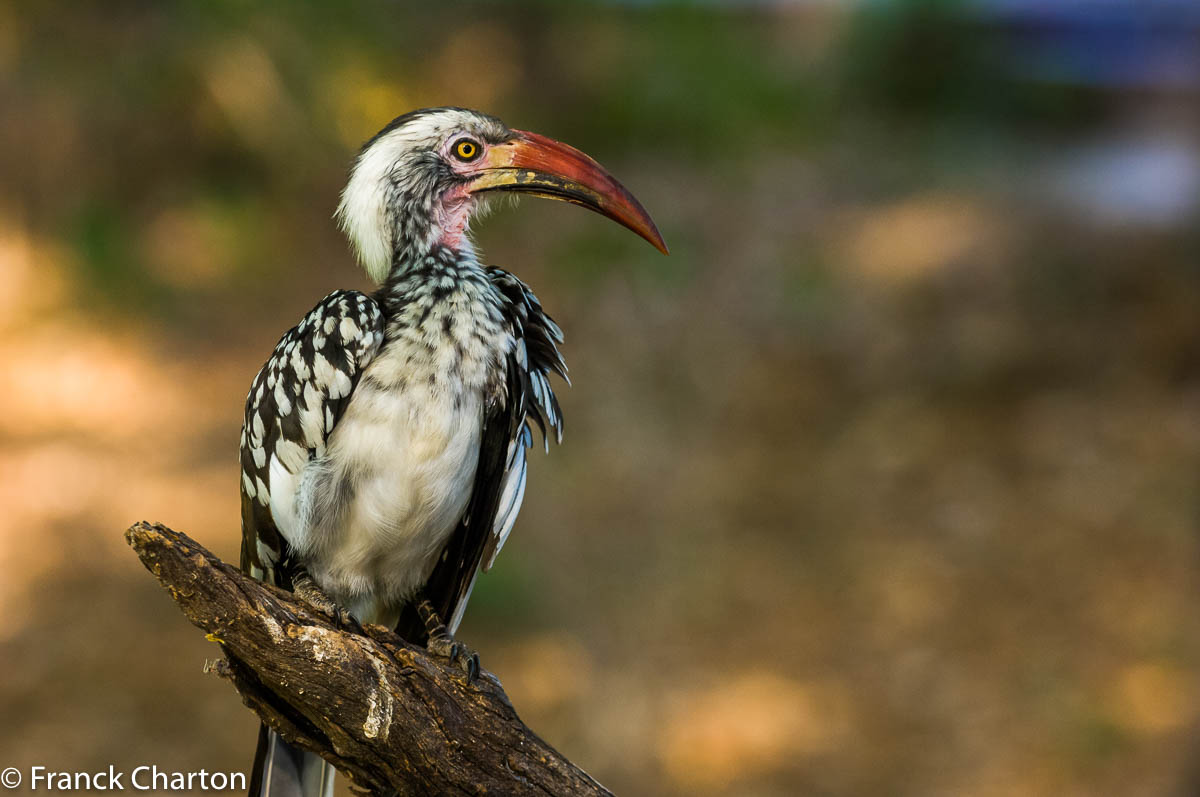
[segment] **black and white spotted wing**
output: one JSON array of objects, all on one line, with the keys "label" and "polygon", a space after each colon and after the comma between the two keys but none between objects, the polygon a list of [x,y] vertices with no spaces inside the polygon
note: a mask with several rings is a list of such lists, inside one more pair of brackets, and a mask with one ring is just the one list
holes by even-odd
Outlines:
[{"label": "black and white spotted wing", "polygon": [[[485,415],[479,460],[472,494],[466,515],[455,530],[424,590],[452,632],[457,628],[477,574],[489,570],[514,525],[522,503],[526,480],[526,452],[533,440],[531,424],[538,425],[548,450],[550,432],[561,443],[563,420],[559,404],[548,382],[552,372],[567,380],[567,368],[556,346],[564,340],[560,328],[543,310],[536,296],[516,277],[498,268],[487,268],[488,277],[505,299],[505,310],[517,341],[506,362],[507,388],[504,401],[489,409]],[[411,639],[423,631],[410,611],[401,623],[400,633]]]},{"label": "black and white spotted wing", "polygon": [[375,300],[359,291],[336,291],[325,298],[279,341],[272,354],[255,379],[248,394],[240,445],[243,542],[241,567],[249,573],[285,587],[290,586],[287,543],[280,531],[295,517],[295,497],[301,472],[310,459],[323,453],[327,437],[342,414],[361,373],[375,355],[384,339],[384,318]]},{"label": "black and white spotted wing", "polygon": [[493,283],[507,299],[513,315],[516,346],[508,364],[509,392],[510,399],[509,426],[510,436],[505,454],[505,468],[491,536],[485,549],[481,567],[485,572],[490,569],[511,530],[522,502],[526,478],[526,451],[532,444],[531,421],[539,427],[547,451],[549,444],[548,432],[553,431],[556,442],[562,443],[563,420],[559,403],[549,383],[550,373],[556,373],[569,383],[566,365],[556,346],[564,341],[561,329],[544,311],[537,297],[516,277],[500,269],[492,268],[487,271]]}]

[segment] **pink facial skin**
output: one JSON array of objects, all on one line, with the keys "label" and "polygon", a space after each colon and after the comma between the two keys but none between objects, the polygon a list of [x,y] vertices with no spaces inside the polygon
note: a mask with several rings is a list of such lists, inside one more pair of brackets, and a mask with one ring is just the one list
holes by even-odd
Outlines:
[{"label": "pink facial skin", "polygon": [[450,249],[458,250],[463,247],[468,221],[476,201],[463,184],[444,193],[436,211],[438,225],[442,232],[439,242]]},{"label": "pink facial skin", "polygon": [[[476,200],[469,191],[467,185],[463,184],[455,187],[444,193],[436,210],[438,227],[443,231],[439,241],[442,245],[458,251],[463,247],[470,216],[475,207]],[[450,151],[461,139],[455,138],[443,144],[440,155],[455,173],[461,176],[472,176],[479,173],[479,167],[487,162],[488,145],[474,138],[470,139],[481,149],[479,155],[470,162],[462,162],[451,155]]]}]

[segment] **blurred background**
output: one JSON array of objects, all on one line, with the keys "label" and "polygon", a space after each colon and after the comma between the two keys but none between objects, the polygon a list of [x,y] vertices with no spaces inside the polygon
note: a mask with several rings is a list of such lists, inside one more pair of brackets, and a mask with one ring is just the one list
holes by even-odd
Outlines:
[{"label": "blurred background", "polygon": [[530,283],[567,333],[566,442],[533,462],[523,515],[495,570],[480,582],[460,636],[479,650],[531,727],[618,793],[697,795],[1177,795],[1200,793],[1200,513],[1200,7],[1190,0],[720,3],[290,4],[286,12],[198,0],[180,3],[0,3],[0,703],[0,765],[74,770],[153,763],[166,770],[248,770],[258,724],[229,687],[201,669],[219,651],[191,628],[125,545],[121,532],[136,519],[161,520],[235,561],[239,544],[237,439],[246,389],[278,337],[331,289],[367,286],[330,218],[357,146],[398,113],[425,105],[464,104],[581,147],[613,170],[651,209],[673,251],[669,259],[600,217],[532,199],[480,226],[482,252]]}]

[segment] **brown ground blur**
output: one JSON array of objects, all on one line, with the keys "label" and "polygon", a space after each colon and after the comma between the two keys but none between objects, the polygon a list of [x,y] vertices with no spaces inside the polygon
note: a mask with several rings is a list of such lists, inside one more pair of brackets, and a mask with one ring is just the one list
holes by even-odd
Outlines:
[{"label": "brown ground blur", "polygon": [[523,514],[493,573],[482,580],[461,633],[500,677],[526,722],[619,794],[1158,795],[1193,792],[1200,712],[1197,528],[1200,268],[1195,205],[1168,219],[1114,219],[1070,193],[1080,152],[1149,131],[1196,141],[1195,94],[1068,89],[1050,102],[1082,109],[1044,122],[1037,104],[997,112],[932,102],[909,113],[878,107],[861,85],[889,84],[854,68],[861,24],[843,12],[465,6],[403,15],[382,5],[273,17],[230,6],[122,4],[101,15],[0,5],[0,719],[0,767],[245,770],[257,723],[228,687],[200,669],[218,650],[190,628],[124,545],[120,532],[136,519],[166,521],[232,561],[239,545],[236,441],[246,387],[278,337],[330,289],[364,285],[329,217],[354,148],[396,113],[432,103],[473,105],[586,149],[621,177],[655,215],[673,251],[668,260],[612,224],[566,206],[529,200],[481,225],[487,260],[518,272],[566,330],[573,388],[563,391],[566,442],[533,462]]}]

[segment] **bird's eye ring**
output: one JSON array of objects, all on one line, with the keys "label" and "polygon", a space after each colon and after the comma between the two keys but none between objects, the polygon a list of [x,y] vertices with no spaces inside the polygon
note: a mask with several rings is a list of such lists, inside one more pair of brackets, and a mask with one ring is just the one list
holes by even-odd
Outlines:
[{"label": "bird's eye ring", "polygon": [[456,157],[463,161],[470,161],[478,157],[481,151],[481,147],[474,141],[469,139],[462,139],[455,144],[453,148],[453,152]]}]

